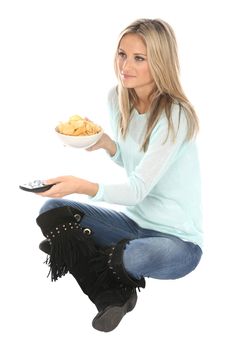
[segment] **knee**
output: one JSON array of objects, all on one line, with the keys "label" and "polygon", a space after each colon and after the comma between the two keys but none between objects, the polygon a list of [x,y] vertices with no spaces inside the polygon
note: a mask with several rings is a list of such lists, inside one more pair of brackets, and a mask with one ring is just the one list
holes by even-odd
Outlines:
[{"label": "knee", "polygon": [[127,244],[123,255],[123,263],[126,270],[129,275],[137,279],[139,279],[142,277],[146,276],[146,274],[144,275],[142,271],[143,271],[145,265],[147,265],[149,259],[149,261],[151,261],[150,254],[146,242],[140,239],[137,239],[130,241],[128,245]]},{"label": "knee", "polygon": [[64,205],[65,204],[63,204],[61,199],[50,199],[46,201],[41,208],[39,214],[41,214],[52,209],[60,207]]}]

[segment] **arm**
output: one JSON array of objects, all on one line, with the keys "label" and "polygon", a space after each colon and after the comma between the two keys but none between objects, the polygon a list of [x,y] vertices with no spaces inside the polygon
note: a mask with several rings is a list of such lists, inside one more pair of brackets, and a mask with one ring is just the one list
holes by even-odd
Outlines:
[{"label": "arm", "polygon": [[106,134],[104,133],[101,138],[97,143],[90,147],[85,150],[90,151],[94,151],[99,149],[103,149],[112,157],[114,157],[117,151],[117,146],[115,142]]},{"label": "arm", "polygon": [[57,198],[74,193],[85,194],[89,196],[94,200],[123,205],[135,205],[143,200],[165,173],[172,164],[174,159],[184,143],[187,127],[185,115],[180,122],[175,119],[175,130],[179,123],[179,128],[175,143],[170,136],[164,145],[167,134],[167,122],[165,118],[162,120],[152,133],[150,142],[148,148],[140,162],[124,183],[104,185],[91,182],[87,180],[72,176],[64,176],[50,179],[45,182],[48,184],[55,184],[50,190],[40,193],[41,196],[45,196],[53,198]]},{"label": "arm", "polygon": [[79,194],[83,194],[91,196],[95,196],[98,191],[99,187],[98,183],[94,183],[84,179],[72,176],[62,176],[60,177],[52,178],[45,181],[46,184],[53,184],[53,186],[48,190],[44,192],[39,193],[37,194],[44,197],[59,198],[60,198],[70,194],[78,193]]},{"label": "arm", "polygon": [[127,180],[123,183],[106,185],[100,184],[97,194],[92,200],[99,200],[122,205],[135,205],[143,200],[157,183],[173,163],[179,151],[184,145],[184,141],[186,136],[187,124],[185,116],[181,114],[181,118],[179,122],[178,112],[173,118],[175,130],[178,129],[176,140],[174,143],[170,135],[164,144],[167,134],[167,121],[164,117],[155,128],[151,136],[148,148],[143,157],[139,163],[129,176]]},{"label": "arm", "polygon": [[117,143],[118,142],[113,141],[108,135],[104,133],[100,140],[97,143],[90,147],[85,150],[90,151],[94,151],[100,149],[104,149],[115,163],[121,166],[123,166],[123,163],[121,158],[120,149]]}]

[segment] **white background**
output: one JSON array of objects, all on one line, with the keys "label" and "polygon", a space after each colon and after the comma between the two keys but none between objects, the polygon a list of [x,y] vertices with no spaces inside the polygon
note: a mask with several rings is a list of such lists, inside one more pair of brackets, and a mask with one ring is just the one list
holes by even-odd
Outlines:
[{"label": "white background", "polygon": [[[232,152],[232,49],[230,1],[162,1],[138,0],[96,1],[60,0],[20,1],[6,0],[0,2],[0,95],[1,203],[1,230],[0,347],[5,350],[12,349],[38,350],[91,348],[100,349],[117,349],[121,348],[171,350],[169,349],[191,350],[212,348],[228,350],[233,348],[232,330],[233,296],[232,281],[232,242]],[[202,171],[205,242],[204,256],[197,270],[185,278],[174,281],[147,280],[147,288],[139,293],[139,301],[134,311],[127,315],[115,331],[105,334],[94,330],[90,323],[96,312],[95,308],[82,293],[72,277],[67,276],[55,283],[46,278],[48,269],[43,263],[45,256],[37,249],[42,236],[35,222],[40,207],[44,201],[42,198],[20,191],[17,185],[28,180],[70,174],[85,177],[94,181],[116,181],[124,174],[100,151],[90,153],[63,147],[54,134],[54,128],[59,121],[77,113],[90,118],[103,126],[106,131],[110,130],[106,105],[107,91],[116,83],[113,68],[113,57],[118,35],[122,29],[132,21],[141,17],[161,18],[170,23],[176,32],[181,66],[181,78],[186,93],[196,108],[201,122],[199,145]],[[85,197],[75,197],[87,201]]]}]

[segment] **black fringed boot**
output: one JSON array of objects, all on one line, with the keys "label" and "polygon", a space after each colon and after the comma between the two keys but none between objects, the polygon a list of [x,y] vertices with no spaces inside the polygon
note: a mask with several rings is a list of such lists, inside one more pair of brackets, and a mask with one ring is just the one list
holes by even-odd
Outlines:
[{"label": "black fringed boot", "polygon": [[125,240],[121,241],[114,246],[103,249],[97,247],[91,237],[91,230],[87,228],[80,228],[79,223],[84,214],[71,207],[64,207],[51,210],[42,214],[37,218],[37,222],[46,238],[40,245],[41,250],[50,255],[47,262],[50,267],[52,281],[64,275],[69,271],[74,277],[83,291],[96,306],[99,312],[93,320],[92,324],[94,328],[100,331],[107,332],[111,331],[117,327],[124,315],[135,307],[137,300],[136,288],[145,288],[145,282],[144,277],[139,280],[132,279],[125,270],[123,264],[123,252],[129,240]]},{"label": "black fringed boot", "polygon": [[[123,254],[126,246],[129,242],[129,240],[123,240],[105,251],[107,259],[107,269],[100,274],[95,286],[97,289],[95,294],[92,298],[99,312],[92,321],[92,326],[99,331],[108,332],[114,330],[118,325],[126,313],[131,311],[135,307],[137,300],[136,288],[145,288],[145,279],[143,278],[137,280],[129,276],[124,267],[123,262]],[[108,286],[109,287],[105,288],[98,287],[98,283],[102,283],[106,278]]]},{"label": "black fringed boot", "polygon": [[46,261],[50,268],[51,277],[52,281],[56,281],[60,277],[66,274],[73,266],[78,264],[83,269],[82,273],[85,273],[86,269],[85,262],[96,255],[97,251],[94,242],[90,236],[91,230],[87,228],[80,229],[79,223],[82,219],[83,213],[69,206],[65,206],[49,210],[38,216],[36,220],[46,238],[40,245],[40,249],[43,248],[42,250],[49,254],[47,261]]},{"label": "black fringed boot", "polygon": [[[127,312],[132,311],[136,304],[137,298],[136,288],[145,286],[144,280],[136,281],[128,276],[123,267],[121,261],[125,242],[121,242],[116,247],[108,248],[104,253],[99,251],[92,260],[92,264],[97,263],[95,268],[88,265],[89,269],[93,272],[89,273],[89,279],[86,275],[90,282],[89,288],[87,288],[87,282],[85,282],[85,289],[83,286],[84,282],[84,278],[80,278],[80,273],[75,268],[71,268],[71,272],[76,279],[82,289],[95,304],[99,312],[93,320],[92,324],[95,329],[102,331],[108,332],[116,328],[123,317]],[[43,240],[40,244],[40,249],[49,255],[51,251],[51,246],[48,240]],[[110,275],[109,277],[109,271],[105,271],[106,262],[110,261],[112,256],[116,260],[119,262],[116,263],[118,274],[117,274],[113,266],[109,265]],[[124,287],[123,283],[119,283],[118,275],[121,275],[126,285]],[[103,283],[105,278],[103,276],[104,272],[108,277],[107,282]],[[100,264],[102,267],[97,267],[99,265],[98,261],[103,260]],[[114,249],[116,255],[111,255]],[[87,271],[87,261],[86,263],[86,273]],[[99,287],[97,284],[99,280]]]}]

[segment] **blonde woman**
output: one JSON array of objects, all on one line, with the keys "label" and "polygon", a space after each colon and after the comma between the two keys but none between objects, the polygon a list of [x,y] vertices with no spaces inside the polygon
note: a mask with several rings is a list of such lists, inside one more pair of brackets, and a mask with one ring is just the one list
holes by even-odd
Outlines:
[{"label": "blonde woman", "polygon": [[[69,272],[75,277],[83,291],[97,307],[98,312],[92,323],[95,329],[106,332],[114,330],[125,314],[133,309],[137,300],[137,288],[144,288],[146,277],[165,280],[182,278],[196,268],[202,256],[201,202],[199,164],[195,138],[198,131],[198,119],[194,110],[182,89],[179,78],[179,66],[175,35],[169,24],[159,19],[140,19],[131,24],[121,33],[117,47],[115,59],[115,69],[119,84],[109,92],[109,113],[113,130],[113,138],[105,134],[89,151],[94,151],[101,148],[107,151],[112,160],[125,169],[126,178],[124,182],[109,184],[91,182],[74,176],[63,176],[47,180],[46,184],[55,184],[40,196],[50,197],[41,209],[37,222],[46,238],[40,245],[40,249],[50,255],[48,261],[53,281]],[[121,205],[125,208],[120,212],[90,204],[63,199],[67,194],[87,194],[92,202],[102,201]]]}]

